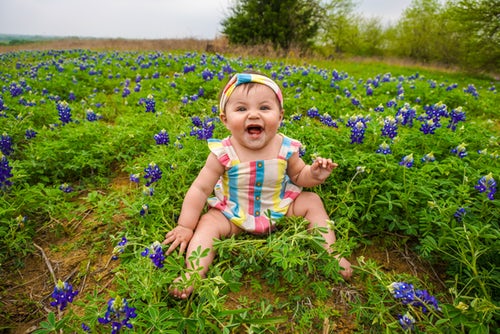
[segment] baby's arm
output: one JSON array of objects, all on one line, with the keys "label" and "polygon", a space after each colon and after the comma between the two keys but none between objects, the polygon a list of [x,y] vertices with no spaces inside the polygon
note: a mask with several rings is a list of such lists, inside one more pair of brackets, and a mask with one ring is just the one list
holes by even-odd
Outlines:
[{"label": "baby's arm", "polygon": [[323,183],[338,165],[330,159],[318,157],[315,160],[311,165],[308,165],[299,157],[298,153],[294,153],[288,161],[288,167],[287,171],[290,178],[294,184],[304,187],[312,187]]},{"label": "baby's arm", "polygon": [[204,166],[190,187],[186,194],[178,221],[178,225],[166,234],[163,244],[171,244],[166,253],[170,254],[176,247],[180,246],[180,251],[181,255],[185,251],[197,225],[202,211],[208,198],[212,192],[215,185],[224,171],[224,167],[217,159],[215,155],[211,153],[208,157]]}]

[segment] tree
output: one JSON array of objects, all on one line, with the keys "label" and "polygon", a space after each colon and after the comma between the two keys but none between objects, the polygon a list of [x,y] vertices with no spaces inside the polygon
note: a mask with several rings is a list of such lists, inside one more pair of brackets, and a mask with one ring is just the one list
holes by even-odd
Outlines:
[{"label": "tree", "polygon": [[248,45],[256,45],[260,44],[271,43],[275,49],[281,48],[287,50],[294,45],[298,46],[303,49],[308,48],[312,43],[313,38],[318,31],[320,19],[321,7],[318,1],[312,0],[238,0],[234,6],[230,9],[231,15],[222,21],[223,32],[228,38],[230,43]]}]

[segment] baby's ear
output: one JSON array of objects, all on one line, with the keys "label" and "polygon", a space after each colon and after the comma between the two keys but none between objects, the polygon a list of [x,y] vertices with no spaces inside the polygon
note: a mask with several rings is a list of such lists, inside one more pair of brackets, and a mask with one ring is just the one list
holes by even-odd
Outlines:
[{"label": "baby's ear", "polygon": [[219,117],[221,121],[225,124],[227,119],[225,114],[221,113],[220,115],[219,113]]},{"label": "baby's ear", "polygon": [[280,121],[283,121],[284,117],[284,114],[285,110],[283,109],[281,109],[280,114]]}]

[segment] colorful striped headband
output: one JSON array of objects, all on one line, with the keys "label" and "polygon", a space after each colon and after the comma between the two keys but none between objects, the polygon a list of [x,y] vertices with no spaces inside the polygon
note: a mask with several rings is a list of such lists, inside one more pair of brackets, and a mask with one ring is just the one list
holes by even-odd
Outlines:
[{"label": "colorful striped headband", "polygon": [[263,75],[250,73],[237,73],[231,78],[224,88],[221,95],[219,108],[222,113],[228,100],[231,95],[236,87],[242,84],[249,83],[257,83],[265,85],[272,89],[275,93],[279,101],[282,109],[283,107],[283,96],[281,91],[279,87],[276,82],[269,78]]}]

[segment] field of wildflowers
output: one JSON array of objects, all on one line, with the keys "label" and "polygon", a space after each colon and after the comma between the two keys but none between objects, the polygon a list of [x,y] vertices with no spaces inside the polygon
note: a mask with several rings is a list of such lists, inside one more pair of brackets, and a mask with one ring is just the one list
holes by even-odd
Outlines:
[{"label": "field of wildflowers", "polygon": [[[498,330],[500,291],[499,261],[500,205],[497,182],[500,177],[500,112],[496,81],[487,78],[381,64],[248,58],[193,52],[116,52],[79,50],[21,51],[0,54],[0,267],[3,286],[0,295],[0,330],[14,329],[19,322],[32,323],[37,333],[78,332],[193,333],[342,332],[342,323],[348,320],[343,332],[489,333]],[[304,143],[302,154],[306,160],[318,155],[332,158],[339,166],[325,184],[314,189],[323,199],[338,237],[334,252],[347,256],[355,265],[355,274],[351,282],[344,282],[338,273],[339,267],[322,249],[319,231],[306,232],[304,220],[284,219],[277,232],[263,238],[240,236],[216,242],[218,257],[205,280],[190,272],[196,291],[186,302],[171,298],[167,290],[177,276],[187,274],[182,255],[165,256],[160,242],[176,222],[184,194],[209,154],[205,139],[228,135],[217,118],[218,92],[232,72],[255,69],[273,77],[283,88],[286,114],[280,131]],[[39,278],[48,287],[43,298],[34,299],[25,291],[33,281],[16,282],[28,259],[41,250],[44,267],[52,275]],[[369,253],[374,248],[404,250],[408,263],[424,263],[425,272],[405,272],[387,269]],[[89,251],[65,273],[49,257],[57,251],[70,259],[84,249]],[[14,310],[14,299],[25,310],[23,319]],[[197,261],[207,253],[200,248],[189,261]]]}]

